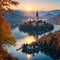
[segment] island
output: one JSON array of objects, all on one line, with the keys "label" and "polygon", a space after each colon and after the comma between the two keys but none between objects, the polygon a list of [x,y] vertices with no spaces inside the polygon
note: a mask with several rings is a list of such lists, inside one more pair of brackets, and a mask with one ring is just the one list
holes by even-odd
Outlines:
[{"label": "island", "polygon": [[38,38],[38,35],[41,35],[45,33],[53,30],[54,28],[53,24],[40,20],[39,17],[38,12],[36,12],[36,19],[31,19],[24,22],[19,25],[19,30],[25,32],[26,33],[30,33],[28,34],[36,36],[36,34]]}]

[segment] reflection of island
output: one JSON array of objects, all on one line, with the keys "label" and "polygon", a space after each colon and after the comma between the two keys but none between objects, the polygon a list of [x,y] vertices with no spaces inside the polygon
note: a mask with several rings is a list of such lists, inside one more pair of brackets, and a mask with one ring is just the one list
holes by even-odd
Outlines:
[{"label": "reflection of island", "polygon": [[24,44],[20,47],[22,48],[16,49],[18,50],[22,49],[22,52],[28,54],[33,54],[33,57],[35,53],[39,53],[39,51],[51,57],[55,60],[59,60],[60,58],[60,30],[52,33],[51,32],[46,35],[45,35],[41,37],[36,41],[29,44]]},{"label": "reflection of island", "polygon": [[58,52],[55,50],[48,48],[49,47],[45,44],[43,47],[40,43],[36,42],[34,42],[30,44],[23,44],[22,47],[22,52],[28,54],[32,54],[34,56],[35,53],[39,53],[39,51],[40,51],[45,54],[51,57],[53,57],[51,58],[58,60],[56,59],[60,59],[60,52]]},{"label": "reflection of island", "polygon": [[[35,54],[35,53],[39,53],[40,51],[48,56],[52,57],[53,59],[58,60],[60,59],[60,52],[58,52],[52,49],[48,48],[48,46],[46,45],[42,46],[41,44],[37,42],[34,42],[30,44],[23,44],[22,47],[22,52],[26,54],[29,54],[28,59],[32,53],[33,57]],[[17,51],[20,50],[20,49],[21,48],[17,49]]]},{"label": "reflection of island", "polygon": [[36,19],[32,20],[25,21],[24,23],[20,24],[19,29],[19,30],[30,34],[31,35],[33,35],[37,37],[38,39],[38,35],[40,35],[53,30],[54,28],[55,27],[51,24],[41,20],[39,20],[38,11],[36,14]]}]

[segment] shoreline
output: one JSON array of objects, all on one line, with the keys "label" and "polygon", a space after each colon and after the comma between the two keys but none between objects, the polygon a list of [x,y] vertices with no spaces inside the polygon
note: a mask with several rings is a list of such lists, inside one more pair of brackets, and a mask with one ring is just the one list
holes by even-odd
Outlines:
[{"label": "shoreline", "polygon": [[[60,32],[60,30],[52,33],[50,33],[48,34],[41,37],[41,39],[40,37],[38,41],[34,42],[33,42],[30,44],[23,44],[22,47],[22,52],[25,53],[29,54],[38,53],[40,51],[41,51],[56,59],[60,59],[60,45],[58,45],[60,42],[59,38]],[[56,35],[56,36],[55,37],[55,35]],[[57,39],[56,40],[56,38],[57,38]]]}]

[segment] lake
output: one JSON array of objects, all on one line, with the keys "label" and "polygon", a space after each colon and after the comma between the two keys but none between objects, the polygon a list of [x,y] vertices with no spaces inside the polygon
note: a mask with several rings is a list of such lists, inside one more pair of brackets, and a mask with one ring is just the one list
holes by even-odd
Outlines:
[{"label": "lake", "polygon": [[[12,55],[16,57],[20,60],[54,60],[54,58],[50,57],[50,56],[43,53],[44,52],[39,51],[39,53],[34,53],[34,57],[33,54],[27,54],[22,52],[21,50],[17,51],[15,50],[19,48],[20,48],[23,43],[28,43],[28,44],[34,41],[36,41],[35,37],[30,35],[27,33],[26,33],[19,31],[19,29],[20,28],[16,27],[12,30],[12,34],[16,37],[17,43],[16,41],[16,46],[14,47],[12,46],[7,48],[8,52]],[[54,25],[54,30],[52,32],[60,30],[60,26],[56,25]],[[43,35],[38,36],[41,37]],[[49,32],[45,33],[46,34]]]}]

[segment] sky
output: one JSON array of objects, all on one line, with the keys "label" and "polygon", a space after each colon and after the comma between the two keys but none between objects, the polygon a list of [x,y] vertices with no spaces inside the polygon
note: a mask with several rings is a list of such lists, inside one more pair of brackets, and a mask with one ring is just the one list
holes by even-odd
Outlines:
[{"label": "sky", "polygon": [[53,10],[60,9],[60,0],[17,0],[20,4],[17,8],[21,10],[28,11],[41,11],[44,10],[42,11],[47,10]]}]

